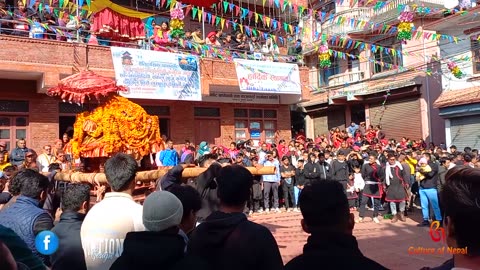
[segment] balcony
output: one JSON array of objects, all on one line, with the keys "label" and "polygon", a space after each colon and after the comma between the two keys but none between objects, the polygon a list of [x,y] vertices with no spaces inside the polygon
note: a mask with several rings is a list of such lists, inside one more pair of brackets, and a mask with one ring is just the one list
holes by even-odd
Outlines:
[{"label": "balcony", "polygon": [[329,87],[341,85],[360,81],[364,79],[364,73],[363,71],[359,71],[357,72],[351,72],[339,74],[328,77],[328,85]]},{"label": "balcony", "polygon": [[410,5],[415,4],[424,8],[436,9],[435,8],[443,9],[445,1],[443,0],[418,0],[420,1],[412,0],[393,0],[388,2],[385,6],[377,10],[372,10],[372,14],[371,21],[375,23],[390,23],[396,21],[400,13],[399,7],[405,5]]},{"label": "balcony", "polygon": [[322,33],[340,35],[346,35],[350,33],[361,32],[365,30],[361,27],[352,25],[351,23],[345,23],[337,24],[338,17],[342,16],[346,18],[347,22],[353,18],[358,25],[359,21],[369,21],[371,17],[372,12],[372,8],[366,7],[359,8],[354,8],[342,11],[335,14],[335,18],[332,20],[326,20],[322,25]]}]

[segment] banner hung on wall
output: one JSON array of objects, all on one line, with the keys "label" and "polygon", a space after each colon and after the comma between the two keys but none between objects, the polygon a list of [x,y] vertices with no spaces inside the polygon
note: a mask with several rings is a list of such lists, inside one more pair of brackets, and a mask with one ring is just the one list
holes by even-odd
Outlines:
[{"label": "banner hung on wall", "polygon": [[112,47],[111,50],[116,79],[118,85],[122,85],[127,87],[128,91],[120,94],[127,98],[150,99],[175,100],[202,101],[201,89],[199,60],[197,56],[153,51],[116,47]]},{"label": "banner hung on wall", "polygon": [[258,61],[238,59],[234,59],[239,86],[242,92],[244,92],[278,94],[301,94],[301,89],[299,69],[298,65],[294,64],[273,62]]}]

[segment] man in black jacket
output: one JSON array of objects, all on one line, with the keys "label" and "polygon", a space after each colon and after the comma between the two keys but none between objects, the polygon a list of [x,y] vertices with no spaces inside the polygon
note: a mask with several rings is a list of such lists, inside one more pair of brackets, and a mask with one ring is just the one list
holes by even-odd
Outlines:
[{"label": "man in black jacket", "polygon": [[331,180],[332,176],[332,174],[331,165],[326,161],[325,154],[323,153],[319,153],[318,156],[318,163],[320,167],[320,180]]},{"label": "man in black jacket", "polygon": [[188,253],[206,260],[212,270],[221,270],[225,269],[234,270],[278,270],[283,269],[283,264],[277,243],[269,230],[265,227],[248,220],[243,211],[250,194],[250,189],[253,182],[253,175],[245,168],[238,165],[233,165],[222,168],[217,178],[218,185],[217,194],[220,201],[220,209],[209,216],[193,231],[188,247]]},{"label": "man in black jacket", "polygon": [[314,153],[310,153],[308,156],[308,160],[304,166],[304,170],[305,184],[309,184],[314,182],[320,179],[320,170],[321,170],[320,166],[316,161],[316,157]]},{"label": "man in black jacket", "polygon": [[430,153],[424,153],[423,155],[427,160],[429,167],[430,165],[431,171],[429,172],[424,172],[420,167],[419,172],[426,177],[420,182],[420,186],[419,191],[421,203],[423,219],[423,222],[418,225],[420,226],[430,226],[429,219],[429,204],[430,202],[435,215],[435,219],[441,223],[443,218],[442,217],[439,204],[437,187],[437,183],[439,180],[438,172],[439,168],[437,163],[432,161]]},{"label": "man in black jacket", "polygon": [[301,225],[304,231],[310,235],[303,250],[303,254],[298,256],[290,261],[285,267],[286,270],[341,269],[367,269],[371,270],[380,269],[388,269],[363,255],[359,249],[357,241],[353,235],[354,221],[354,215],[350,212],[347,198],[342,185],[336,181],[320,181],[305,187],[300,195],[300,206],[303,218],[301,221]]},{"label": "man in black jacket", "polygon": [[347,154],[350,153],[345,150],[341,149],[337,152],[337,159],[333,161],[331,166],[332,174],[332,180],[335,180],[340,182],[346,191],[349,173],[349,166],[345,159]]},{"label": "man in black jacket", "polygon": [[82,223],[89,208],[90,196],[90,189],[88,185],[80,184],[69,184],[62,196],[62,212],[59,223],[51,230],[59,237],[59,247],[57,251],[51,255],[52,270],[58,269],[81,270],[87,270],[86,266],[84,254],[81,242],[80,232]]}]

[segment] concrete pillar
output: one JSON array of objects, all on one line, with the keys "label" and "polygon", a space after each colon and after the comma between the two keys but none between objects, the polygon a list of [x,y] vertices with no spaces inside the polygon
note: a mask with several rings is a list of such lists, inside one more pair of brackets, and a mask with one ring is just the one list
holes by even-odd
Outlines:
[{"label": "concrete pillar", "polygon": [[446,119],[445,122],[445,143],[447,147],[448,150],[451,145],[452,145],[451,130],[451,123],[450,119]]},{"label": "concrete pillar", "polygon": [[369,104],[365,104],[365,122],[367,128],[370,124],[370,113]]},{"label": "concrete pillar", "polygon": [[314,123],[313,118],[309,115],[307,114],[305,117],[305,133],[307,138],[315,138],[314,129]]},{"label": "concrete pillar", "polygon": [[345,105],[345,125],[346,127],[350,126],[351,120],[351,108],[349,104]]}]

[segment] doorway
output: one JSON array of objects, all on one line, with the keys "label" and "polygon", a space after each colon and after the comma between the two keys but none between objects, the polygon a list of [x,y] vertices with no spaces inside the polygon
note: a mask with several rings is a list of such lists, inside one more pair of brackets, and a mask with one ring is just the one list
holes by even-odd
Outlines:
[{"label": "doorway", "polygon": [[59,116],[59,137],[57,138],[62,138],[63,134],[66,133],[68,134],[69,138],[72,138],[74,133],[74,129],[73,128],[76,118],[76,116]]},{"label": "doorway", "polygon": [[354,123],[358,124],[361,122],[365,122],[366,119],[365,114],[365,105],[363,104],[354,104],[356,105],[351,105],[351,121],[356,122]]},{"label": "doorway", "polygon": [[195,141],[197,144],[203,141],[213,144],[215,143],[215,139],[220,138],[221,134],[220,129],[220,120],[216,119],[196,119],[194,120],[195,132]]}]

